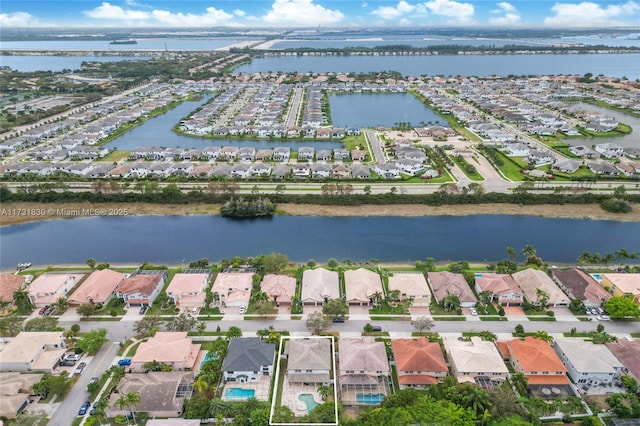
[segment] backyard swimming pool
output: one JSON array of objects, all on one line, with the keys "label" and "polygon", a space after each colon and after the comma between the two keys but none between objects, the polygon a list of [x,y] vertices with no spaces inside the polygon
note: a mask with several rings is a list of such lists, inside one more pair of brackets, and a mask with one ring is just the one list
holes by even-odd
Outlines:
[{"label": "backyard swimming pool", "polygon": [[298,397],[299,400],[305,403],[308,412],[311,412],[319,403],[316,402],[312,394],[300,394]]},{"label": "backyard swimming pool", "polygon": [[208,352],[203,359],[200,364],[200,369],[202,369],[203,365],[208,361],[212,361],[216,359],[216,357],[217,357],[215,353]]},{"label": "backyard swimming pool", "polygon": [[367,394],[361,393],[357,393],[356,395],[356,399],[358,403],[361,403],[375,405],[380,404],[384,398],[384,395],[381,393],[374,394],[368,393]]},{"label": "backyard swimming pool", "polygon": [[602,281],[602,277],[600,273],[593,273],[591,274],[590,274],[596,281],[600,283]]},{"label": "backyard swimming pool", "polygon": [[255,396],[255,390],[253,389],[233,388],[229,388],[225,394],[226,399],[231,400],[231,399],[236,400],[245,400],[251,398]]}]

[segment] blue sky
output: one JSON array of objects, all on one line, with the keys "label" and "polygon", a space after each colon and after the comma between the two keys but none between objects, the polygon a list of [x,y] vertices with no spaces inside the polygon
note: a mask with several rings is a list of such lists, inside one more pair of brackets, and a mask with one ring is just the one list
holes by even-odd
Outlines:
[{"label": "blue sky", "polygon": [[640,0],[606,1],[557,1],[535,0],[521,1],[435,0],[420,1],[402,0],[389,1],[385,0],[229,0],[206,1],[200,0],[109,0],[105,1],[83,0],[69,1],[37,0],[2,0],[0,12],[0,27],[81,27],[104,28],[133,27],[222,27],[253,28],[276,27],[280,28],[321,27],[426,27],[467,26],[517,28],[551,28],[640,27]]}]

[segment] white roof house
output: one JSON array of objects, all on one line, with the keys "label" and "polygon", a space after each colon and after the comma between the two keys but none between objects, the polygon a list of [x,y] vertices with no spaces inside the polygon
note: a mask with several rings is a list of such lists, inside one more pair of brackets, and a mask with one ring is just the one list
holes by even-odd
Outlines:
[{"label": "white roof house", "polygon": [[21,332],[4,346],[0,353],[0,371],[19,372],[26,372],[37,371],[52,372],[57,363],[65,353],[66,347],[64,337],[62,332],[59,331],[55,332]]},{"label": "white roof house", "polygon": [[553,344],[553,348],[567,368],[569,374],[572,379],[578,386],[589,385],[609,384],[622,374],[624,367],[622,364],[605,345],[591,343],[578,338],[557,338]]},{"label": "white roof house", "polygon": [[323,268],[318,268],[313,270],[305,270],[303,274],[301,296],[303,304],[321,304],[326,301],[332,299],[336,299],[340,296],[339,291],[339,278],[337,272],[328,270]]},{"label": "white roof house", "polygon": [[535,305],[539,305],[538,289],[544,292],[548,295],[547,304],[554,307],[563,306],[569,306],[570,300],[546,273],[543,271],[531,268],[529,268],[512,274],[514,280],[522,290],[528,302]]},{"label": "white roof house", "polygon": [[493,382],[502,383],[508,377],[509,372],[497,348],[493,342],[485,341],[479,337],[475,336],[468,341],[463,341],[448,339],[443,341],[451,367],[452,373],[459,382],[467,382],[476,383],[480,385],[489,385]]},{"label": "white roof house", "polygon": [[388,277],[388,287],[390,291],[399,290],[402,299],[408,298],[413,300],[413,306],[428,306],[430,302],[430,291],[426,279],[422,273],[404,273],[394,272],[393,276]]}]

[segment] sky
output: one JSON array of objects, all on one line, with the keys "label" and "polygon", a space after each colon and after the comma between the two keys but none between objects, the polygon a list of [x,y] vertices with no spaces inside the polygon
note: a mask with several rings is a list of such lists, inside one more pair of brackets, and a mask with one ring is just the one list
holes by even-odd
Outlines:
[{"label": "sky", "polygon": [[545,28],[556,29],[581,28],[640,27],[640,0],[606,1],[580,1],[515,0],[509,1],[474,0],[434,0],[422,1],[400,0],[233,0],[77,0],[73,1],[41,0],[2,0],[0,8],[0,27],[123,28],[161,27],[170,28],[232,27],[237,28],[310,28],[435,27]]}]

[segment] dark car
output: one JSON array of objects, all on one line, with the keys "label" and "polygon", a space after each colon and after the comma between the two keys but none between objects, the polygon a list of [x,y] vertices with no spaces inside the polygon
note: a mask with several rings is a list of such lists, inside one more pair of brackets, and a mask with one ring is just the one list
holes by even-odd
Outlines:
[{"label": "dark car", "polygon": [[381,326],[372,326],[372,329],[370,329],[374,332],[378,332],[382,331],[382,330]]},{"label": "dark car", "polygon": [[59,363],[60,366],[66,367],[75,366],[76,362],[77,361],[66,359]]},{"label": "dark car", "polygon": [[140,308],[139,313],[140,315],[144,315],[148,308],[149,307],[145,305]]},{"label": "dark car", "polygon": [[332,321],[334,323],[344,323],[345,321],[345,319],[340,317],[335,317],[337,318],[333,318]]},{"label": "dark car", "polygon": [[83,403],[78,412],[79,417],[80,416],[84,416],[91,405],[92,404],[88,401],[87,401]]}]

